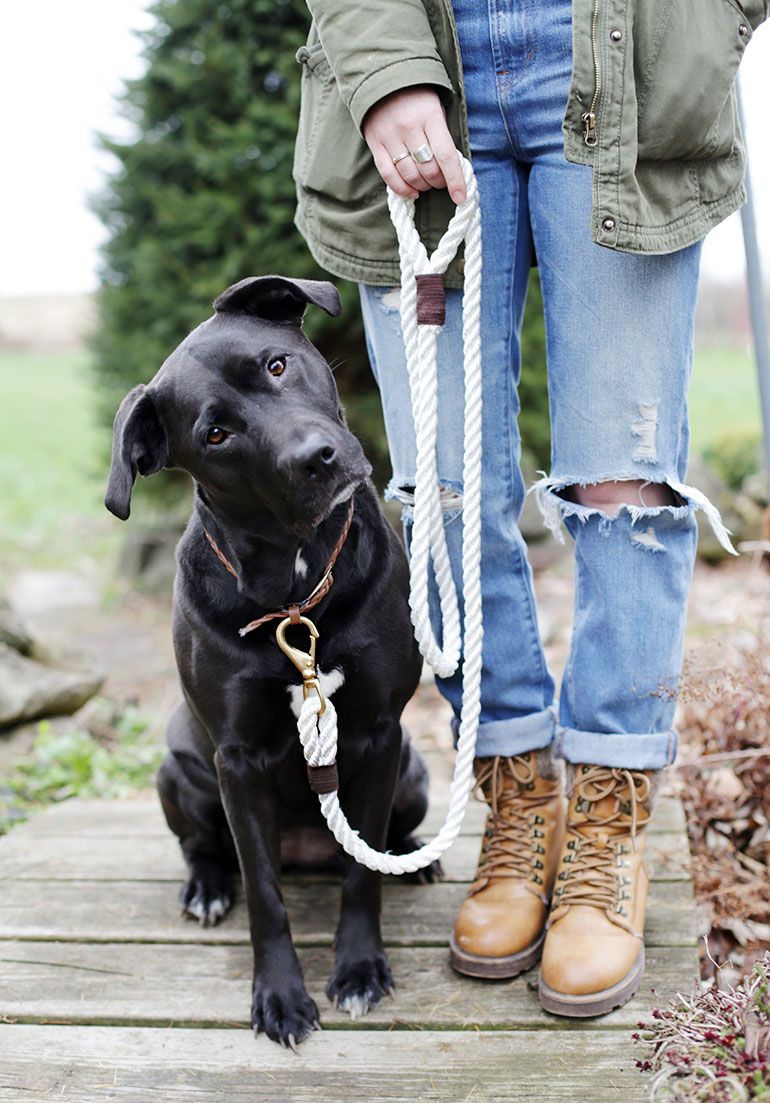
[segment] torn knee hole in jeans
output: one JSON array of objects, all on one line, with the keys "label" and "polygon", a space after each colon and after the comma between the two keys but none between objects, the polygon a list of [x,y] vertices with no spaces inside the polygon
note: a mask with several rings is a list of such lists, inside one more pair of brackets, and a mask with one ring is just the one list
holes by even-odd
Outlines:
[{"label": "torn knee hole in jeans", "polygon": [[[539,473],[543,476],[527,492],[534,492],[546,527],[560,543],[565,543],[563,521],[569,517],[574,517],[583,525],[595,519],[600,535],[610,536],[615,522],[624,514],[628,514],[631,521],[630,541],[641,550],[660,553],[666,550],[665,536],[655,524],[655,519],[664,516],[671,522],[685,521],[698,509],[703,511],[721,545],[731,554],[737,555],[717,508],[700,490],[671,478],[641,479],[638,474],[608,475],[591,481],[578,477],[555,477]],[[594,487],[624,482],[633,483],[638,492],[639,502],[614,500],[615,512],[611,513],[595,504],[581,504],[576,497],[574,487]],[[673,501],[665,504],[645,504],[644,491],[652,485],[667,487]]]},{"label": "torn knee hole in jeans", "polygon": [[[399,502],[402,507],[402,520],[405,524],[413,519],[414,503],[414,482],[401,483],[393,479],[386,489],[384,494],[385,500],[393,500]],[[439,485],[440,499],[441,506],[447,523],[461,512],[463,504],[463,490],[460,484],[450,481],[440,481]]]}]

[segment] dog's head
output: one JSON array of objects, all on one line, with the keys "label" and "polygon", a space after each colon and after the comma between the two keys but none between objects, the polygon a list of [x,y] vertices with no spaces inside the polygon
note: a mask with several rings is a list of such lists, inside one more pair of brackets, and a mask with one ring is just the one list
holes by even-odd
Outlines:
[{"label": "dog's head", "polygon": [[215,315],[193,331],[174,351],[149,384],[135,387],[123,400],[115,418],[111,472],[104,504],[123,521],[129,517],[132,490],[137,474],[148,476],[167,466],[183,469],[202,487],[211,500],[243,520],[268,509],[283,526],[300,535],[306,535],[372,472],[358,441],[347,429],[334,378],[325,360],[300,329],[308,302],[336,317],[341,312],[339,293],[331,282],[265,276],[247,278],[225,290],[214,302]]}]

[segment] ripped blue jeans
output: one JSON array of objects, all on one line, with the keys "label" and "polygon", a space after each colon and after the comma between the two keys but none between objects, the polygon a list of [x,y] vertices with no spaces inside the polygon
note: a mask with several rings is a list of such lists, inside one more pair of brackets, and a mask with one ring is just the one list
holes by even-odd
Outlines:
[{"label": "ripped blue jeans", "polygon": [[[722,542],[730,544],[715,509],[697,489],[684,485],[688,448],[686,392],[691,369],[701,243],[667,255],[624,255],[591,242],[591,167],[565,161],[561,128],[571,71],[571,0],[543,0],[537,6],[523,0],[454,0],[465,78],[472,156],[480,190],[483,258],[482,309],[483,392],[482,571],[484,630],[481,719],[476,753],[511,755],[551,745],[566,761],[640,769],[656,769],[674,760],[677,739],[672,726],[681,667],[687,600],[698,537],[694,509],[705,509]],[[575,547],[574,626],[556,712],[553,681],[540,643],[530,565],[518,523],[525,495],[517,421],[521,326],[533,243],[537,258],[544,301],[552,442],[551,471],[533,487],[548,527],[561,540],[566,527]],[[399,289],[359,284],[369,356],[381,394],[393,474],[385,496],[402,501],[407,548],[416,456],[409,390],[399,318]],[[444,489],[445,523],[456,583],[460,589],[462,530],[462,291],[447,291],[446,322],[438,338],[440,393],[438,467]],[[577,503],[570,487],[629,480],[668,484],[674,504],[650,507],[643,487],[615,514]],[[457,674],[436,683],[459,715],[462,678]],[[439,611],[434,586],[430,597],[434,619]]]}]

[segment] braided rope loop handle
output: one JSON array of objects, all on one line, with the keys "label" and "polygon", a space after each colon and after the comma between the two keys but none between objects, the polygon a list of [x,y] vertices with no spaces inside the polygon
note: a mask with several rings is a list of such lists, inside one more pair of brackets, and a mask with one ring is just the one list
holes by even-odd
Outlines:
[{"label": "braided rope loop handle", "polygon": [[[464,405],[463,517],[462,571],[464,607],[461,715],[455,765],[446,820],[436,838],[408,855],[395,855],[376,851],[350,826],[340,806],[337,791],[319,795],[320,808],[337,842],[358,862],[381,873],[398,874],[417,871],[438,860],[458,836],[471,788],[480,706],[483,628],[480,564],[481,544],[482,371],[480,329],[481,279],[482,270],[480,212],[477,186],[471,163],[458,151],[467,191],[466,201],[457,209],[434,253],[429,257],[414,225],[414,201],[401,199],[388,187],[388,206],[398,238],[402,278],[400,314],[408,371],[417,449],[410,563],[410,606],[415,635],[424,658],[438,675],[445,678],[459,669],[461,650],[459,604],[446,541],[436,458],[439,389],[437,355],[438,325],[418,325],[416,275],[444,273],[463,239],[465,243],[463,309]],[[331,700],[320,714],[320,699],[313,693],[304,700],[297,724],[306,760],[310,766],[328,765],[337,759],[337,717]],[[428,617],[428,590],[431,561],[438,588],[442,629],[442,646],[438,643]]]}]

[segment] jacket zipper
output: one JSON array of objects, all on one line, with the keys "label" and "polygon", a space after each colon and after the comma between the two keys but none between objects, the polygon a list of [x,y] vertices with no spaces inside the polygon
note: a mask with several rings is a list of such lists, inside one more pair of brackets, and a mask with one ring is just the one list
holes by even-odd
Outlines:
[{"label": "jacket zipper", "polygon": [[596,146],[598,139],[596,128],[596,111],[601,91],[601,72],[598,59],[597,36],[597,30],[600,0],[595,0],[593,10],[591,36],[592,52],[595,80],[593,97],[588,111],[582,114],[581,119],[584,130],[584,143],[588,146]]}]

